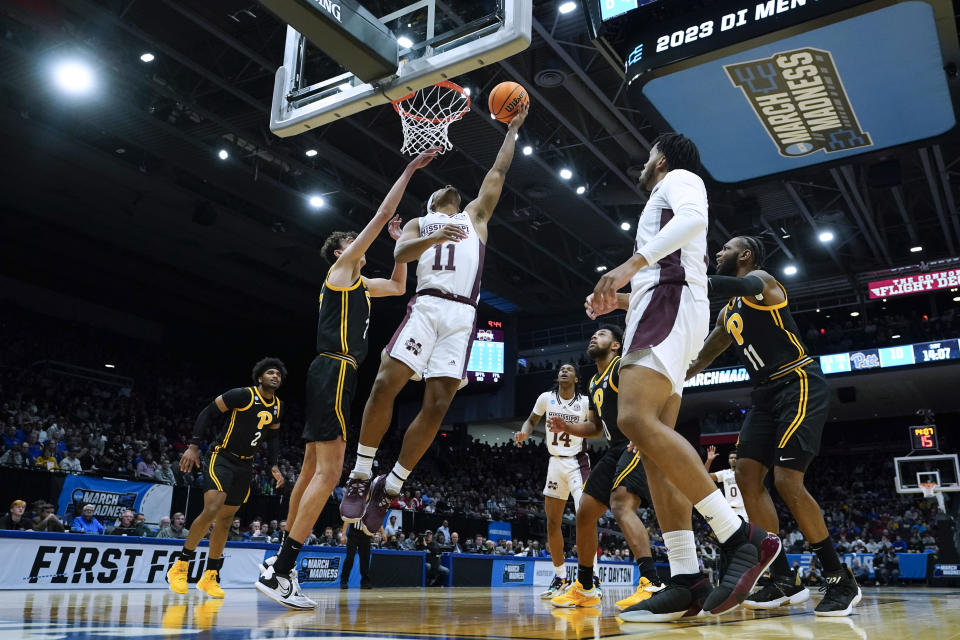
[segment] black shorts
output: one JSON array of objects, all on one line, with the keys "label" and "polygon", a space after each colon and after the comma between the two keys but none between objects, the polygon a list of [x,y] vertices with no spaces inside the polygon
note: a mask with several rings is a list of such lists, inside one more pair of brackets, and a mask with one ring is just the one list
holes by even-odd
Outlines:
[{"label": "black shorts", "polygon": [[626,446],[621,446],[608,449],[592,468],[583,489],[584,492],[609,507],[611,493],[618,487],[623,486],[631,493],[641,498],[648,505],[652,504],[645,472],[638,453],[627,451]]},{"label": "black shorts", "polygon": [[323,354],[315,356],[308,370],[306,388],[306,420],[302,437],[308,442],[325,442],[341,438],[346,440],[351,408],[357,381],[357,371],[355,365],[349,359]]},{"label": "black shorts", "polygon": [[829,407],[829,387],[818,364],[814,362],[791,371],[782,377],[756,387],[751,393],[753,406],[747,415],[741,430],[737,447],[738,457],[756,460],[768,468],[779,466],[804,472],[819,450],[821,438]]},{"label": "black shorts", "polygon": [[230,506],[239,506],[246,502],[249,496],[253,469],[253,459],[243,460],[230,453],[211,451],[210,457],[204,466],[205,491],[212,490],[221,491],[227,494],[225,505]]}]

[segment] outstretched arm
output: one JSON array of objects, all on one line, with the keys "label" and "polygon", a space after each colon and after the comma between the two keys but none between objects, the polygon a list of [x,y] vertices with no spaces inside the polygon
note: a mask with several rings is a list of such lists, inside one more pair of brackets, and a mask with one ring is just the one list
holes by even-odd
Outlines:
[{"label": "outstretched arm", "polygon": [[347,285],[354,280],[360,259],[370,247],[383,228],[394,215],[408,183],[417,169],[424,167],[437,155],[437,149],[431,149],[421,154],[411,161],[394,184],[381,204],[377,212],[358,235],[356,239],[344,250],[331,269],[328,276],[333,284],[340,284],[333,281],[333,277]]},{"label": "outstretched arm", "polygon": [[[407,265],[401,262],[395,262],[395,266],[390,278],[372,278],[366,279],[367,287],[371,297],[381,297],[403,295],[406,289]],[[388,233],[396,242],[402,236],[402,221],[398,216],[394,216],[388,224]]]},{"label": "outstretched arm", "polygon": [[724,326],[724,322],[726,314],[726,308],[724,308],[718,316],[715,328],[711,331],[694,362],[689,365],[685,379],[689,380],[708,366],[730,345],[732,341]]},{"label": "outstretched arm", "polygon": [[476,199],[469,203],[465,209],[469,214],[474,224],[485,225],[491,216],[500,197],[504,181],[513,159],[514,155],[517,132],[525,120],[529,111],[529,105],[524,105],[510,123],[503,142],[494,164],[485,176],[478,195]]},{"label": "outstretched arm", "polygon": [[710,468],[714,459],[717,457],[716,449],[715,445],[710,445],[707,449],[707,455],[704,463],[705,469],[710,477],[714,482],[720,482],[717,474],[710,472]]},{"label": "outstretched arm", "polygon": [[532,432],[533,430],[539,423],[543,416],[542,414],[537,414],[536,412],[532,412],[528,418],[523,424],[520,431],[514,433],[514,438],[515,444],[519,446]]}]

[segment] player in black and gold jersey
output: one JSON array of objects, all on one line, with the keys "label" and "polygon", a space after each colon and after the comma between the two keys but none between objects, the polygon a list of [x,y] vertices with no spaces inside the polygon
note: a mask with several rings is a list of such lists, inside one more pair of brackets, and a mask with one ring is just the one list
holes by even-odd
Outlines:
[{"label": "player in black and gold jersey", "polygon": [[360,271],[366,263],[365,254],[385,225],[394,241],[401,236],[402,221],[394,215],[408,183],[417,170],[427,165],[437,155],[437,150],[428,150],[412,160],[390,190],[374,216],[361,232],[335,232],[326,239],[321,252],[331,265],[320,293],[316,348],[318,353],[308,369],[306,391],[306,422],[303,434],[306,444],[302,469],[291,494],[285,532],[279,553],[261,564],[261,576],[256,585],[259,591],[280,604],[295,609],[315,608],[318,603],[296,594],[297,588],[294,565],[303,541],[309,536],[328,498],[341,476],[351,407],[357,379],[357,369],[367,355],[371,297],[404,295],[406,287],[407,268],[405,263],[396,263],[390,279],[363,277]]},{"label": "player in black and gold jersey", "polygon": [[[732,344],[754,383],[751,411],[747,415],[739,436],[736,477],[750,521],[769,531],[779,531],[777,513],[763,480],[772,467],[775,486],[824,566],[828,588],[822,601],[814,608],[818,616],[846,616],[862,597],[850,569],[842,565],[826,527],[820,507],[804,486],[805,471],[818,452],[829,405],[829,389],[818,363],[806,350],[787,305],[787,294],[782,284],[762,268],[765,255],[762,237],[733,237],[717,254],[717,275],[709,277],[711,293],[729,298],[695,362],[688,368],[687,379],[701,371]],[[773,580],[742,603],[749,608],[771,608],[805,601],[809,595],[792,574],[783,549],[770,567]]]},{"label": "player in black and gold jersey", "polygon": [[617,425],[620,353],[622,346],[622,331],[615,326],[604,326],[591,337],[586,353],[595,361],[598,371],[589,382],[589,422],[572,424],[555,417],[550,418],[549,430],[589,438],[606,436],[610,446],[589,473],[577,511],[576,539],[579,562],[577,582],[565,592],[552,598],[552,604],[557,607],[599,606],[601,600],[595,588],[593,565],[597,550],[597,523],[609,507],[613,513],[637,561],[641,576],[638,588],[633,595],[615,604],[621,610],[645,600],[662,587],[654,565],[647,530],[636,512],[642,501],[652,504],[641,458]]},{"label": "player in black and gold jersey", "polygon": [[222,553],[236,510],[249,498],[254,456],[264,440],[268,446],[268,460],[278,488],[285,482],[277,467],[279,429],[281,417],[281,401],[275,394],[286,376],[286,368],[281,360],[274,358],[265,358],[254,365],[252,377],[256,386],[232,389],[220,395],[199,414],[194,427],[190,444],[181,457],[180,470],[188,472],[201,465],[199,446],[206,440],[219,419],[223,422],[208,452],[208,460],[203,464],[205,485],[204,509],[192,524],[178,560],[167,573],[170,587],[176,593],[187,593],[188,563],[194,559],[196,546],[213,525],[205,571],[196,588],[216,598],[224,598],[224,593],[219,584],[219,573],[223,563]]}]

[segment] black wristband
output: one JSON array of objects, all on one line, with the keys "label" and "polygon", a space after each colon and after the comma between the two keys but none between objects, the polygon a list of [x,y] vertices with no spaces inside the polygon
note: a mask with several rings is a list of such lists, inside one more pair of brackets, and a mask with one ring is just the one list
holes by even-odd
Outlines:
[{"label": "black wristband", "polygon": [[708,277],[709,287],[709,294],[726,297],[745,296],[754,296],[762,294],[764,287],[763,281],[758,276],[748,275],[742,278],[717,275],[712,275]]}]

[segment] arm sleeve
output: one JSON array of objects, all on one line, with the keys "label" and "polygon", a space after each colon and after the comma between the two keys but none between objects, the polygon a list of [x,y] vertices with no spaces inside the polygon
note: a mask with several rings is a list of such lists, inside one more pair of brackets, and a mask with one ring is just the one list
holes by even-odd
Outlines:
[{"label": "arm sleeve", "polygon": [[225,404],[228,409],[241,409],[247,407],[253,400],[253,392],[252,388],[234,388],[221,395]]},{"label": "arm sleeve", "polygon": [[548,393],[541,393],[536,402],[533,409],[533,413],[542,416],[546,413],[548,405]]},{"label": "arm sleeve", "polygon": [[268,462],[271,467],[276,466],[278,462],[279,444],[279,429],[269,429],[267,436]]},{"label": "arm sleeve", "polygon": [[762,294],[764,287],[763,281],[758,276],[748,275],[742,278],[716,275],[712,275],[708,277],[709,287],[709,294],[721,296],[728,298],[739,296],[756,296]]},{"label": "arm sleeve", "polygon": [[705,232],[708,220],[706,191],[701,179],[689,171],[675,170],[667,174],[662,185],[665,190],[663,195],[675,215],[653,238],[637,251],[651,265],[684,246],[701,233]]},{"label": "arm sleeve", "polygon": [[211,402],[200,413],[194,425],[190,440],[190,444],[199,445],[210,431],[217,418],[221,413],[215,402]]}]

